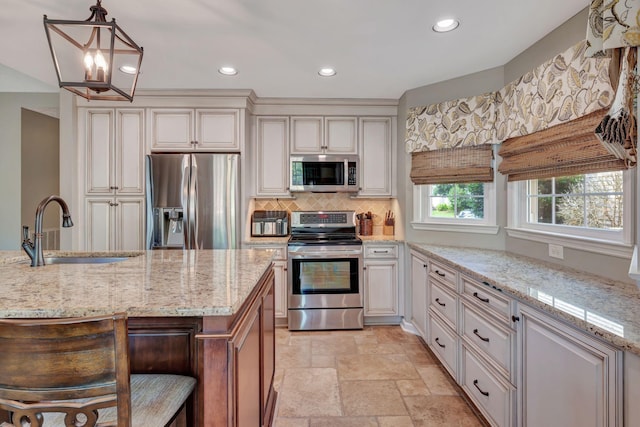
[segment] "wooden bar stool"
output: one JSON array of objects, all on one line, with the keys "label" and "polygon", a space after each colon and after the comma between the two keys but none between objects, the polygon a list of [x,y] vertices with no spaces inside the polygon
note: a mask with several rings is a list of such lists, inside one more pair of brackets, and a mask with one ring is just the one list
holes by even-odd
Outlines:
[{"label": "wooden bar stool", "polygon": [[81,318],[20,320],[0,318],[0,408],[10,412],[12,425],[3,422],[3,426],[59,427],[94,426],[141,427],[186,426],[184,403],[193,391],[196,382],[194,378],[178,375],[130,374],[128,355],[127,319],[124,312],[109,316]]}]

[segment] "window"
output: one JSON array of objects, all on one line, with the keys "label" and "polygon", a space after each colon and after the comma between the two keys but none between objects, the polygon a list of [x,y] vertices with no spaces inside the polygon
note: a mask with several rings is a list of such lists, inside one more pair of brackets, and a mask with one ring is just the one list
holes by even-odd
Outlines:
[{"label": "window", "polygon": [[[581,241],[572,246],[588,249],[585,245],[587,240],[607,244],[630,245],[633,225],[630,214],[634,200],[631,184],[633,171],[614,171],[516,182],[510,184],[515,191],[516,206],[510,205],[510,229],[542,233],[564,241],[558,242],[565,245],[569,239],[577,239]],[[549,238],[540,241],[550,242]],[[521,234],[516,237],[527,238]],[[603,248],[598,247],[598,253]]]},{"label": "window", "polygon": [[444,184],[414,185],[414,218],[413,227],[419,229],[431,229],[443,231],[456,231],[489,233],[496,234],[494,199],[495,187],[494,183],[469,183],[465,184]]},{"label": "window", "polygon": [[623,177],[621,171],[610,172],[528,181],[528,223],[562,225],[595,229],[621,230],[623,226]]}]

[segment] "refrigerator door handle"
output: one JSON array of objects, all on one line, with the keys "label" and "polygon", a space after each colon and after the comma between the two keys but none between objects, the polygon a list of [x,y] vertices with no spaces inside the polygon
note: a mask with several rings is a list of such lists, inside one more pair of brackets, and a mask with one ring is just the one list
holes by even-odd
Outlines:
[{"label": "refrigerator door handle", "polygon": [[183,156],[181,168],[182,169],[181,178],[181,204],[183,208],[183,228],[184,248],[189,250],[190,246],[191,236],[189,222],[190,224],[191,211],[189,203],[189,194],[190,172],[190,161],[189,156]]},{"label": "refrigerator door handle", "polygon": [[191,233],[191,240],[190,249],[200,249],[198,238],[199,240],[198,203],[198,166],[196,156],[192,155],[191,158],[191,170],[190,189],[189,193],[190,199],[190,211]]}]

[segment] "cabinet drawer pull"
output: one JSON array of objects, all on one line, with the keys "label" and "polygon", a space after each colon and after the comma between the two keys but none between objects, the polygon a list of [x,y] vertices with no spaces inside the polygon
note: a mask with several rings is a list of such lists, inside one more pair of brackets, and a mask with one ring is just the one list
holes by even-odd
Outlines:
[{"label": "cabinet drawer pull", "polygon": [[447,305],[444,303],[440,302],[439,298],[436,298],[435,300],[440,306],[444,307]]},{"label": "cabinet drawer pull", "polygon": [[486,392],[481,389],[478,385],[478,381],[476,378],[473,382],[473,384],[478,390],[483,395],[488,397],[489,396],[489,392]]},{"label": "cabinet drawer pull", "polygon": [[473,332],[476,336],[478,336],[481,340],[485,342],[489,342],[491,340],[488,338],[483,337],[478,333],[478,329],[474,329]]},{"label": "cabinet drawer pull", "polygon": [[390,252],[387,250],[374,250],[373,253],[380,254],[387,254]]},{"label": "cabinet drawer pull", "polygon": [[473,295],[475,297],[481,301],[487,303],[489,303],[490,300],[487,298],[483,298],[479,296],[477,292],[474,292]]},{"label": "cabinet drawer pull", "polygon": [[435,273],[442,277],[444,277],[447,275],[443,273],[442,274],[439,270],[435,270]]},{"label": "cabinet drawer pull", "polygon": [[435,341],[438,345],[439,346],[442,348],[444,348],[447,346],[445,345],[440,343],[439,341],[439,337],[437,337],[436,336]]}]

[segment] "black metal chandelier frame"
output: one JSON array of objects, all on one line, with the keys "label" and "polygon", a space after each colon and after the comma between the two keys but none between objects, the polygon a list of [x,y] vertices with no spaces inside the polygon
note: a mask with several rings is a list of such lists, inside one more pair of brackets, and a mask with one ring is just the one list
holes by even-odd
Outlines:
[{"label": "black metal chandelier frame", "polygon": [[[44,25],[47,39],[58,78],[59,86],[89,100],[125,100],[132,101],[136,86],[143,55],[143,48],[137,45],[117,24],[114,17],[109,23],[106,19],[107,11],[101,4],[101,0],[97,0],[97,4],[90,8],[91,16],[84,21],[48,19],[44,14]],[[53,32],[82,52],[84,56],[91,52],[106,53],[101,57],[105,62],[102,67],[92,72],[85,70],[83,79],[79,81],[67,81],[63,79],[59,60],[52,42],[51,32]],[[130,55],[137,56],[137,62],[131,87],[126,91],[113,83],[114,59],[115,55]],[[88,40],[84,42],[76,41],[63,27],[71,27],[75,28],[92,27]],[[118,41],[119,47],[115,46]]]}]

